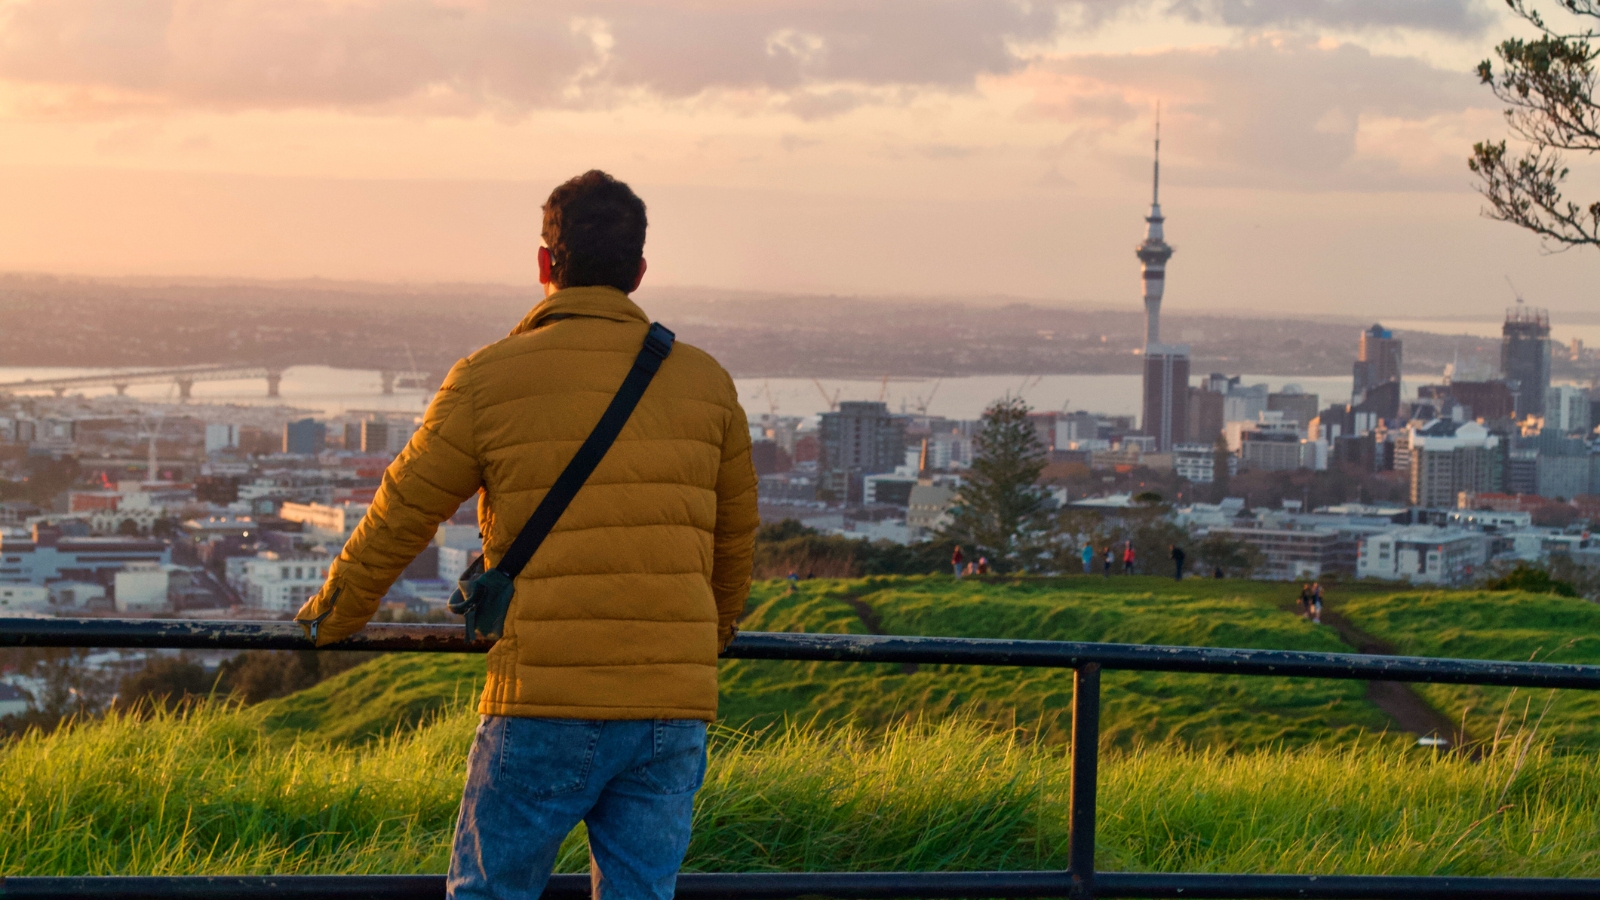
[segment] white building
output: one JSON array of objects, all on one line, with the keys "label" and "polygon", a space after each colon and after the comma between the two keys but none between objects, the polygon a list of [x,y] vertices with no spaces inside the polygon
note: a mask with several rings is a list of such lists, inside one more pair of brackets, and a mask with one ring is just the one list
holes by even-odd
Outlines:
[{"label": "white building", "polygon": [[453,583],[470,563],[472,558],[482,552],[482,539],[477,526],[444,524],[439,527],[433,542],[438,548],[438,572],[440,578]]},{"label": "white building", "polygon": [[906,521],[908,542],[918,541],[949,525],[951,521],[949,511],[955,500],[958,491],[953,485],[937,484],[918,484],[913,487],[910,494]]},{"label": "white building", "polygon": [[0,718],[13,715],[19,715],[25,713],[29,706],[27,698],[16,686],[0,681]]},{"label": "white building", "polygon": [[1357,559],[1357,577],[1440,585],[1467,583],[1479,574],[1489,555],[1490,539],[1480,532],[1430,526],[1410,526],[1367,536],[1361,542]]},{"label": "white building", "polygon": [[1263,412],[1267,411],[1269,388],[1265,383],[1248,386],[1234,386],[1228,389],[1223,401],[1223,421],[1236,421],[1255,422]]},{"label": "white building", "polygon": [[0,534],[0,583],[42,585],[63,579],[84,580],[97,577],[132,563],[145,562],[164,565],[171,563],[171,546],[162,541],[107,537],[99,538],[63,537],[57,527],[40,525],[33,528],[32,541]]},{"label": "white building", "polygon": [[[1208,444],[1179,444],[1174,446],[1172,452],[1174,468],[1178,476],[1196,484],[1209,484],[1215,481],[1215,446]],[[1238,458],[1230,454],[1227,458],[1228,475],[1232,476],[1238,472]]]},{"label": "white building", "polygon": [[121,612],[156,612],[167,610],[169,578],[167,569],[162,564],[146,563],[129,563],[114,574],[112,590],[116,611]]},{"label": "white building", "polygon": [[[1475,510],[1463,507],[1448,513],[1446,518],[1449,525],[1477,529],[1521,530],[1531,527],[1532,513],[1523,511]],[[1472,495],[1466,491],[1459,495],[1458,505]]]},{"label": "white building", "polygon": [[863,501],[870,505],[901,505],[898,500],[908,496],[910,491],[918,482],[918,476],[915,469],[902,466],[893,473],[885,473],[868,475],[863,478]]},{"label": "white building", "polygon": [[284,558],[271,552],[252,557],[230,558],[227,562],[227,581],[242,596],[247,606],[271,612],[293,613],[321,588],[327,577],[329,562],[326,558]]},{"label": "white building", "polygon": [[883,540],[898,544],[905,545],[911,542],[908,524],[904,520],[858,521],[850,520],[844,523],[845,527],[838,532],[843,536],[871,541]]},{"label": "white building", "polygon": [[286,520],[301,523],[304,531],[310,541],[320,543],[332,543],[342,547],[348,540],[368,509],[368,504],[346,502],[340,504],[328,505],[316,503],[283,503],[279,513],[280,517]]},{"label": "white building", "polygon": [[208,454],[231,448],[236,448],[239,443],[239,430],[237,425],[217,423],[207,423],[205,430],[205,452]]},{"label": "white building", "polygon": [[42,586],[23,584],[0,584],[0,616],[23,612],[42,613],[52,611],[50,593],[48,589]]},{"label": "white building", "polygon": [[1545,412],[1545,427],[1563,435],[1575,432],[1587,433],[1590,429],[1590,398],[1587,389],[1572,385],[1555,385],[1548,388]]},{"label": "white building", "polygon": [[46,586],[49,594],[51,604],[59,609],[81,609],[87,607],[92,601],[103,600],[107,593],[106,587],[98,583],[68,580],[53,582]]},{"label": "white building", "polygon": [[973,458],[973,440],[971,436],[953,430],[946,432],[935,432],[927,438],[928,454],[927,465],[931,471],[945,471],[969,467]]}]

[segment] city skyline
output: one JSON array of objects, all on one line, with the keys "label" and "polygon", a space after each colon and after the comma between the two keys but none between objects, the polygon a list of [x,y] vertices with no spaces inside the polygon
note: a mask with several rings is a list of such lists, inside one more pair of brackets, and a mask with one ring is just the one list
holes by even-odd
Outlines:
[{"label": "city skyline", "polygon": [[[1479,217],[1465,162],[1472,141],[1503,134],[1497,105],[1470,70],[1516,27],[1488,0],[1365,6],[1070,3],[1024,8],[975,3],[863,10],[812,3],[758,6],[611,3],[526,9],[489,1],[375,6],[306,2],[270,13],[265,4],[187,5],[156,2],[122,14],[75,4],[12,3],[0,19],[0,186],[11,200],[0,219],[0,269],[87,274],[531,283],[538,205],[556,181],[596,164],[637,185],[652,209],[651,286],[915,296],[1008,295],[1051,303],[1115,304],[1126,283],[1119,248],[1147,167],[1148,116],[1164,99],[1169,199],[1183,209],[1186,306],[1195,311],[1258,310],[1499,317],[1509,273],[1532,301],[1556,311],[1580,305],[1591,254],[1542,255],[1531,236]],[[1597,175],[1575,159],[1579,188]]]}]

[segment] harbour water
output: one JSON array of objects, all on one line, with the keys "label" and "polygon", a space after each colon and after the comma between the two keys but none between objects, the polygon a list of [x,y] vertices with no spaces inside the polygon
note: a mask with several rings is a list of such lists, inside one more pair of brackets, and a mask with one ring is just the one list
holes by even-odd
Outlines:
[{"label": "harbour water", "polygon": [[[1141,392],[1141,375],[990,375],[937,379],[898,378],[865,380],[790,378],[735,378],[741,402],[750,416],[774,411],[785,416],[812,416],[827,410],[832,401],[883,399],[894,412],[919,412],[959,419],[976,419],[988,404],[1009,394],[1022,396],[1035,410],[1086,410],[1107,414],[1138,415]],[[379,371],[296,365],[284,371],[279,398],[267,398],[265,379],[197,382],[192,387],[192,402],[294,407],[318,416],[333,417],[354,410],[421,411],[431,395],[428,391],[396,387],[393,394],[384,395]],[[1266,383],[1275,391],[1296,383],[1305,392],[1318,394],[1322,404],[1349,400],[1350,376],[1244,376],[1244,384]],[[104,370],[73,368],[34,368],[0,367],[0,382],[102,374]],[[179,397],[175,384],[130,385],[128,395],[147,400],[173,402]],[[116,393],[111,386],[82,390],[87,397]]]}]

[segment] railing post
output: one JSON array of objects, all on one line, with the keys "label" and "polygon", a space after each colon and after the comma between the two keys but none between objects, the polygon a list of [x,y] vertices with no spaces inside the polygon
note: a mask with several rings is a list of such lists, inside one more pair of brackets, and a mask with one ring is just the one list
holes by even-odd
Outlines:
[{"label": "railing post", "polygon": [[1072,897],[1076,900],[1094,897],[1094,861],[1100,689],[1100,664],[1086,663],[1075,669],[1072,722],[1071,774],[1069,817],[1069,869],[1073,882]]}]

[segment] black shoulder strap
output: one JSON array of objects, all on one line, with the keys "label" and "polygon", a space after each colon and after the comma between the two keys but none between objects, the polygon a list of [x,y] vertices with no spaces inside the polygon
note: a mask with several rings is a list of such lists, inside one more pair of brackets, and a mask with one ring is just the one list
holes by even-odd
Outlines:
[{"label": "black shoulder strap", "polygon": [[522,571],[619,435],[662,363],[672,351],[675,334],[658,323],[652,323],[643,345],[623,383],[593,430],[549,490],[495,568],[513,579]]}]

